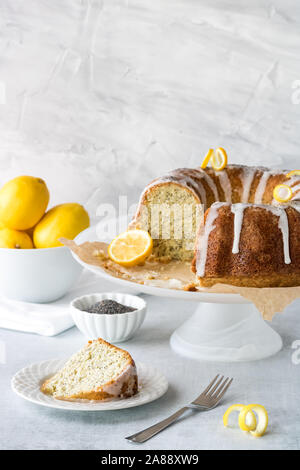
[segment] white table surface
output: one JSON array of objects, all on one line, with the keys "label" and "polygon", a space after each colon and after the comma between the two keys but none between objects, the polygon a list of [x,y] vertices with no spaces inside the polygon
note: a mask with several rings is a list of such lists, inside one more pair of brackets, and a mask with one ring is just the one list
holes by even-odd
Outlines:
[{"label": "white table surface", "polygon": [[[170,349],[169,340],[171,333],[197,307],[194,302],[183,301],[146,296],[148,311],[145,322],[136,337],[122,345],[139,361],[150,363],[161,370],[169,379],[169,389],[165,396],[153,403],[132,409],[109,412],[71,412],[45,408],[27,402],[13,393],[10,387],[10,379],[15,372],[30,363],[70,355],[85,343],[85,339],[75,327],[55,337],[45,337],[6,330],[0,330],[1,351],[5,350],[6,360],[0,366],[0,415],[1,419],[0,434],[0,449],[93,449],[97,450],[132,449],[171,449],[175,450],[208,449],[300,449],[300,413],[299,402],[300,380],[300,365],[292,363],[292,343],[300,338],[300,301],[296,301],[283,315],[276,315],[271,325],[283,336],[284,349],[275,357],[252,363],[201,363],[178,356]],[[124,437],[144,428],[165,417],[195,397],[204,386],[219,372],[234,377],[235,381],[222,404],[214,410],[207,413],[194,413],[146,443],[138,445],[127,442]],[[238,403],[259,403],[266,406],[270,419],[268,432],[262,439],[256,439],[236,429],[224,429],[221,417],[229,404]],[[99,279],[99,291],[111,290],[113,286]]]}]

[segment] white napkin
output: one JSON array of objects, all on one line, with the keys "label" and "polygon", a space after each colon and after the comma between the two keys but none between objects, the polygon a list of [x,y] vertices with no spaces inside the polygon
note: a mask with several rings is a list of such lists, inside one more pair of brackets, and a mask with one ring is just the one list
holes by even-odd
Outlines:
[{"label": "white napkin", "polygon": [[85,294],[108,291],[116,291],[115,285],[106,281],[85,269],[78,282],[66,296],[54,302],[42,304],[15,301],[0,297],[0,328],[11,329],[26,332],[34,333],[46,336],[53,336],[73,326],[74,322],[71,316],[69,307],[70,303],[74,298]]}]

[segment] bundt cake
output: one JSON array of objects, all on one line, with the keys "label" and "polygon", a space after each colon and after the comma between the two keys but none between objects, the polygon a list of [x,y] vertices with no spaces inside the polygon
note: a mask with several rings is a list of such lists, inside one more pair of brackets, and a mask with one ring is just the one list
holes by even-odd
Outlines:
[{"label": "bundt cake", "polygon": [[138,390],[138,383],[136,367],[134,362],[129,353],[112,345],[100,338],[96,340],[90,341],[85,347],[69,359],[61,370],[56,373],[53,377],[45,381],[41,388],[42,392],[53,396],[54,398],[64,400],[80,399],[99,400],[107,400],[115,398],[126,398],[135,395]]},{"label": "bundt cake", "polygon": [[[154,180],[145,188],[141,196],[137,211],[130,227],[148,230],[153,238],[153,253],[157,258],[166,257],[177,260],[188,260],[193,258],[192,269],[197,275],[201,286],[211,286],[216,283],[225,283],[241,286],[267,287],[300,285],[300,175],[287,177],[288,171],[270,169],[262,167],[251,167],[240,165],[229,165],[221,171],[216,171],[211,168],[178,169]],[[289,185],[293,191],[293,199],[287,204],[279,204],[273,198],[274,187],[281,184]]]}]

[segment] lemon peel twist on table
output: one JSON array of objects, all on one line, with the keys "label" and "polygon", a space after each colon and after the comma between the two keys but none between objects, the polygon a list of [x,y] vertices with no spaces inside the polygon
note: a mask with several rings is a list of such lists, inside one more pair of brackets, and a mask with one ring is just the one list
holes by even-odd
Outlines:
[{"label": "lemon peel twist on table", "polygon": [[[227,409],[223,417],[223,423],[225,427],[228,427],[229,415],[234,411],[238,411],[239,415],[238,420],[239,426],[242,431],[249,432],[255,437],[260,437],[264,435],[266,431],[268,424],[268,415],[267,411],[264,406],[257,404],[244,405],[242,404],[234,404]],[[258,422],[254,413],[255,412],[258,418]]]}]

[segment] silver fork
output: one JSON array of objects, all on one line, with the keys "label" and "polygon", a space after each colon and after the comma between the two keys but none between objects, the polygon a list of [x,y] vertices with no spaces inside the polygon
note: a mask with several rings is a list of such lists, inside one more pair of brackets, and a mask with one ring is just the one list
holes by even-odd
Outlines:
[{"label": "silver fork", "polygon": [[233,378],[226,378],[226,379],[218,374],[211,382],[205,390],[192,402],[179,410],[167,418],[158,423],[147,428],[142,431],[127,437],[126,439],[136,443],[143,443],[157,434],[169,426],[185,413],[189,408],[198,411],[207,411],[216,407],[233,381]]}]

